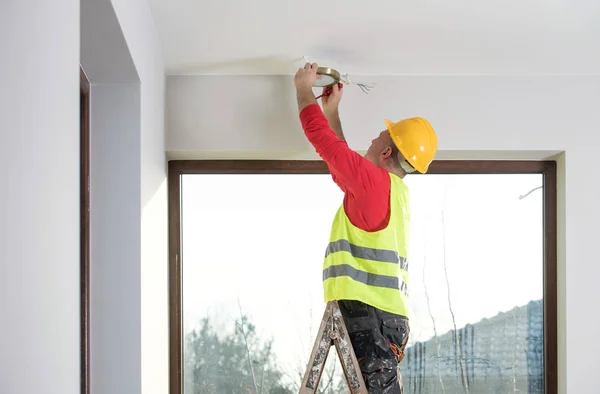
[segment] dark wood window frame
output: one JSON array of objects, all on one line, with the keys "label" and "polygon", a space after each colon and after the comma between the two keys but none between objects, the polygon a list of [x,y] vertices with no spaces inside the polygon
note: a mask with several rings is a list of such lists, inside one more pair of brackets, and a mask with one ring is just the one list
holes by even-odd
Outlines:
[{"label": "dark wood window frame", "polygon": [[90,289],[89,279],[90,265],[90,83],[82,67],[80,65],[80,320],[80,339],[81,343],[80,364],[80,394],[90,394],[90,333],[89,329],[90,319],[89,313],[90,307],[89,293]]},{"label": "dark wood window frame", "polygon": [[[182,382],[183,378],[182,306],[181,243],[181,177],[185,174],[325,174],[329,172],[325,163],[319,160],[171,160],[168,167],[169,240],[169,286],[170,394],[183,394]],[[544,348],[545,394],[554,394],[558,393],[557,332],[557,168],[555,161],[512,161],[478,160],[471,161],[455,160],[433,162],[428,174],[521,174],[538,173],[543,175],[544,275],[544,299],[543,303],[544,325]]]}]

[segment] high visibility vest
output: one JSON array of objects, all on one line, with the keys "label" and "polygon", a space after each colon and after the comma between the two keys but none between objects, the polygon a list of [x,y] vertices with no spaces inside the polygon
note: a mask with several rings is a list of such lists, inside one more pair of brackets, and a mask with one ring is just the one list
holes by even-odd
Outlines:
[{"label": "high visibility vest", "polygon": [[390,218],[387,227],[379,231],[369,232],[358,228],[350,222],[342,205],[337,212],[334,219],[323,265],[323,281],[325,302],[336,300],[358,300],[381,310],[408,317],[409,302],[408,295],[408,251],[410,214],[409,209],[409,189],[399,176],[390,174],[391,183],[390,200]]}]

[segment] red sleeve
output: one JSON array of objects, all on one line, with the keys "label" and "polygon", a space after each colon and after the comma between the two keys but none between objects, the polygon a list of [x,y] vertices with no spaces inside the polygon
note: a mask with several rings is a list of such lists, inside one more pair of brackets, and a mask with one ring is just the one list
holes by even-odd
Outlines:
[{"label": "red sleeve", "polygon": [[350,149],[346,142],[340,139],[330,127],[327,120],[318,104],[313,104],[304,108],[300,114],[300,118],[306,137],[316,150],[319,155],[327,164],[338,182],[344,185],[348,191],[357,197],[363,196],[371,189],[378,187],[388,175],[387,171],[375,165],[356,152]]},{"label": "red sleeve", "polygon": [[[347,195],[345,200],[348,210],[357,212],[353,221],[358,226],[364,229],[378,228],[386,218],[389,211],[389,175],[386,170],[375,165],[356,152],[350,149],[346,142],[338,138],[335,132],[331,129],[327,120],[318,104],[313,104],[304,108],[300,114],[301,123],[307,138],[314,147],[319,155],[327,164],[334,180]],[[353,212],[348,212],[350,216]]]},{"label": "red sleeve", "polygon": [[335,169],[328,165],[328,168],[333,181],[337,184],[344,193],[347,192],[347,188],[339,179],[335,170]]}]

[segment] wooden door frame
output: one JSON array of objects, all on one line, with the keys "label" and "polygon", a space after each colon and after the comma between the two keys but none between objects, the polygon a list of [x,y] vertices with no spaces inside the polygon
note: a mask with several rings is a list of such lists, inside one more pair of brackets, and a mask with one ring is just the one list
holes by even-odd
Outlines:
[{"label": "wooden door frame", "polygon": [[90,83],[82,67],[80,65],[80,339],[81,343],[80,364],[80,378],[81,394],[90,394],[90,318],[89,314],[90,310],[90,236]]},{"label": "wooden door frame", "polygon": [[[182,270],[181,253],[181,177],[186,174],[329,174],[326,164],[319,160],[170,160],[168,167],[169,279],[169,360],[170,394],[183,394]],[[558,394],[557,328],[558,326],[557,303],[557,163],[553,161],[440,160],[432,162],[428,174],[526,174],[537,173],[543,175],[543,224],[544,228],[543,253],[544,258],[543,271],[544,294],[543,305],[544,337],[544,378],[545,394]]]}]

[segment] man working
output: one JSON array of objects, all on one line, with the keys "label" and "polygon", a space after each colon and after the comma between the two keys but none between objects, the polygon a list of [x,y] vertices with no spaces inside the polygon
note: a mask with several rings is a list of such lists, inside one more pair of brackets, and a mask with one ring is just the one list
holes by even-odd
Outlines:
[{"label": "man working", "polygon": [[312,90],[317,77],[317,65],[308,63],[295,74],[299,115],[305,135],[328,166],[333,179],[344,193],[344,200],[334,219],[323,268],[323,278],[325,303],[337,299],[369,394],[396,394],[404,392],[398,367],[403,358],[409,333],[408,310],[408,273],[409,193],[403,179],[406,174],[415,171],[426,173],[437,152],[437,137],[429,122],[421,118],[408,119],[395,123],[385,120],[387,128],[374,139],[364,157],[349,148],[344,138],[338,112],[338,107],[343,91],[334,84],[331,94],[322,96],[323,110],[318,104]]}]

